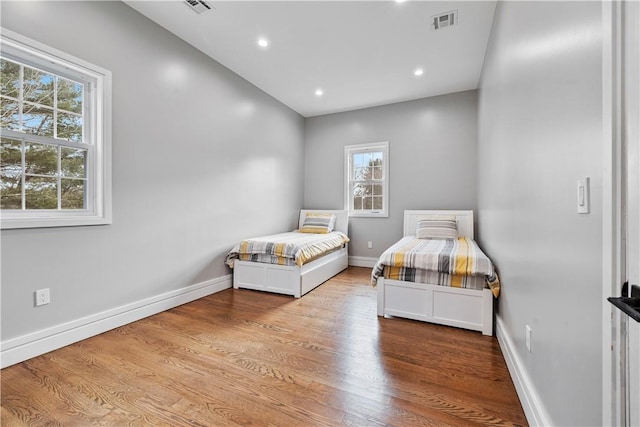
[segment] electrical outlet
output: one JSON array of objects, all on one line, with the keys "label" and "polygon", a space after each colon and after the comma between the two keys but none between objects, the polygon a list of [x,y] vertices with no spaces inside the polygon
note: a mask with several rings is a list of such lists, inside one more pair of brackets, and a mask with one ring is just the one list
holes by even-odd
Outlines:
[{"label": "electrical outlet", "polygon": [[372,245],[372,241],[368,241],[367,244],[368,249],[372,249],[373,243]]},{"label": "electrical outlet", "polygon": [[525,337],[526,341],[526,346],[529,352],[533,351],[532,350],[531,345],[531,341],[532,331],[529,325],[526,325],[526,333]]},{"label": "electrical outlet", "polygon": [[45,288],[47,289],[43,289],[35,291],[35,306],[40,306],[45,305],[50,303],[50,292],[49,288]]}]

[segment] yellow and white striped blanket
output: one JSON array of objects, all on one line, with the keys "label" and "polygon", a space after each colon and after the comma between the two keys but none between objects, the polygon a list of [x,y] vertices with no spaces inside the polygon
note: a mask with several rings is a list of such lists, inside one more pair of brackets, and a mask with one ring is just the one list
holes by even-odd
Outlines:
[{"label": "yellow and white striped blanket", "polygon": [[495,297],[499,297],[500,285],[498,277],[492,262],[482,251],[474,240],[469,238],[460,238],[452,240],[419,239],[414,236],[406,236],[386,250],[379,258],[372,272],[372,283],[375,287],[377,280],[383,273],[386,265],[388,270],[394,270],[395,276],[402,276],[402,270],[415,269],[420,269],[458,276],[483,276]]},{"label": "yellow and white striped blanket", "polygon": [[344,233],[337,231],[326,234],[313,234],[294,231],[244,240],[237,244],[227,255],[225,262],[232,269],[235,259],[291,266],[295,265],[299,266],[324,254],[337,249],[349,242],[349,238]]}]

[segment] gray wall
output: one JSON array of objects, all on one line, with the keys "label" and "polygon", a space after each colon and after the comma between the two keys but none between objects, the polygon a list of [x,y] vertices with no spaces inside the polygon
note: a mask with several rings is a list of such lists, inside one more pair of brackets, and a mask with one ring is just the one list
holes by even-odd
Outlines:
[{"label": "gray wall", "polygon": [[[303,118],[122,3],[118,2],[2,2],[2,26],[113,71],[113,225],[105,226],[8,230],[2,232],[2,340],[8,339],[228,274],[223,255],[243,236],[281,231],[294,226],[303,201]],[[51,305],[33,308],[33,291],[45,287],[51,288]]]},{"label": "gray wall", "polygon": [[[344,145],[389,141],[390,178],[389,218],[350,218],[350,256],[377,257],[389,246],[402,237],[403,210],[408,209],[476,209],[477,141],[477,91],[467,91],[458,93],[348,112],[308,118],[305,122],[305,177],[304,196],[305,208],[344,208]],[[373,241],[373,249],[367,249],[367,241]]]},{"label": "gray wall", "polygon": [[[503,285],[498,314],[554,425],[597,425],[601,423],[602,272],[602,152],[601,7],[600,2],[499,2],[479,89],[479,132],[478,217],[481,234],[480,244],[499,268]],[[576,180],[591,177],[591,214],[576,214]],[[525,347],[525,325],[532,327],[532,353]]]},{"label": "gray wall", "polygon": [[[500,2],[478,94],[471,91],[305,120],[259,90],[119,2],[42,2],[38,4],[2,1],[2,26],[113,71],[113,225],[2,231],[2,340],[6,340],[226,274],[223,255],[242,236],[280,231],[294,225],[299,208],[343,208],[343,149],[345,145],[388,140],[390,144],[390,217],[382,219],[352,218],[351,222],[351,255],[374,258],[401,236],[403,209],[477,209],[481,244],[498,265],[504,283],[498,314],[553,422],[564,426],[601,423],[601,286],[601,186],[600,3]],[[592,180],[592,214],[575,214],[575,180],[587,176]],[[34,309],[33,290],[50,287],[52,304]],[[533,353],[524,348],[524,326],[533,328]],[[372,250],[365,248],[368,240],[375,242]]]}]

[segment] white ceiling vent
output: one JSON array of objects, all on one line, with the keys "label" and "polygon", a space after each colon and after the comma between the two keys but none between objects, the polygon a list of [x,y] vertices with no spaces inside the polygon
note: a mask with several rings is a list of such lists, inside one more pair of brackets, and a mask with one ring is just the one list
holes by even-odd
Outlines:
[{"label": "white ceiling vent", "polygon": [[435,31],[443,28],[452,26],[458,24],[458,10],[453,10],[455,11],[450,11],[442,14],[436,15],[432,17],[432,27]]},{"label": "white ceiling vent", "polygon": [[189,8],[199,14],[212,9],[212,7],[209,3],[204,0],[185,0],[186,3]]}]

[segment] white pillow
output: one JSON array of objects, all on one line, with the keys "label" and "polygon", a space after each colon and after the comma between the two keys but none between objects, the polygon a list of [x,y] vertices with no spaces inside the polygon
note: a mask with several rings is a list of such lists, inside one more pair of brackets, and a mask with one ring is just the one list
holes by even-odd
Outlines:
[{"label": "white pillow", "polygon": [[456,239],[458,238],[457,222],[456,221],[455,216],[443,215],[434,215],[417,218],[416,237],[422,239],[437,239],[441,240]]}]

